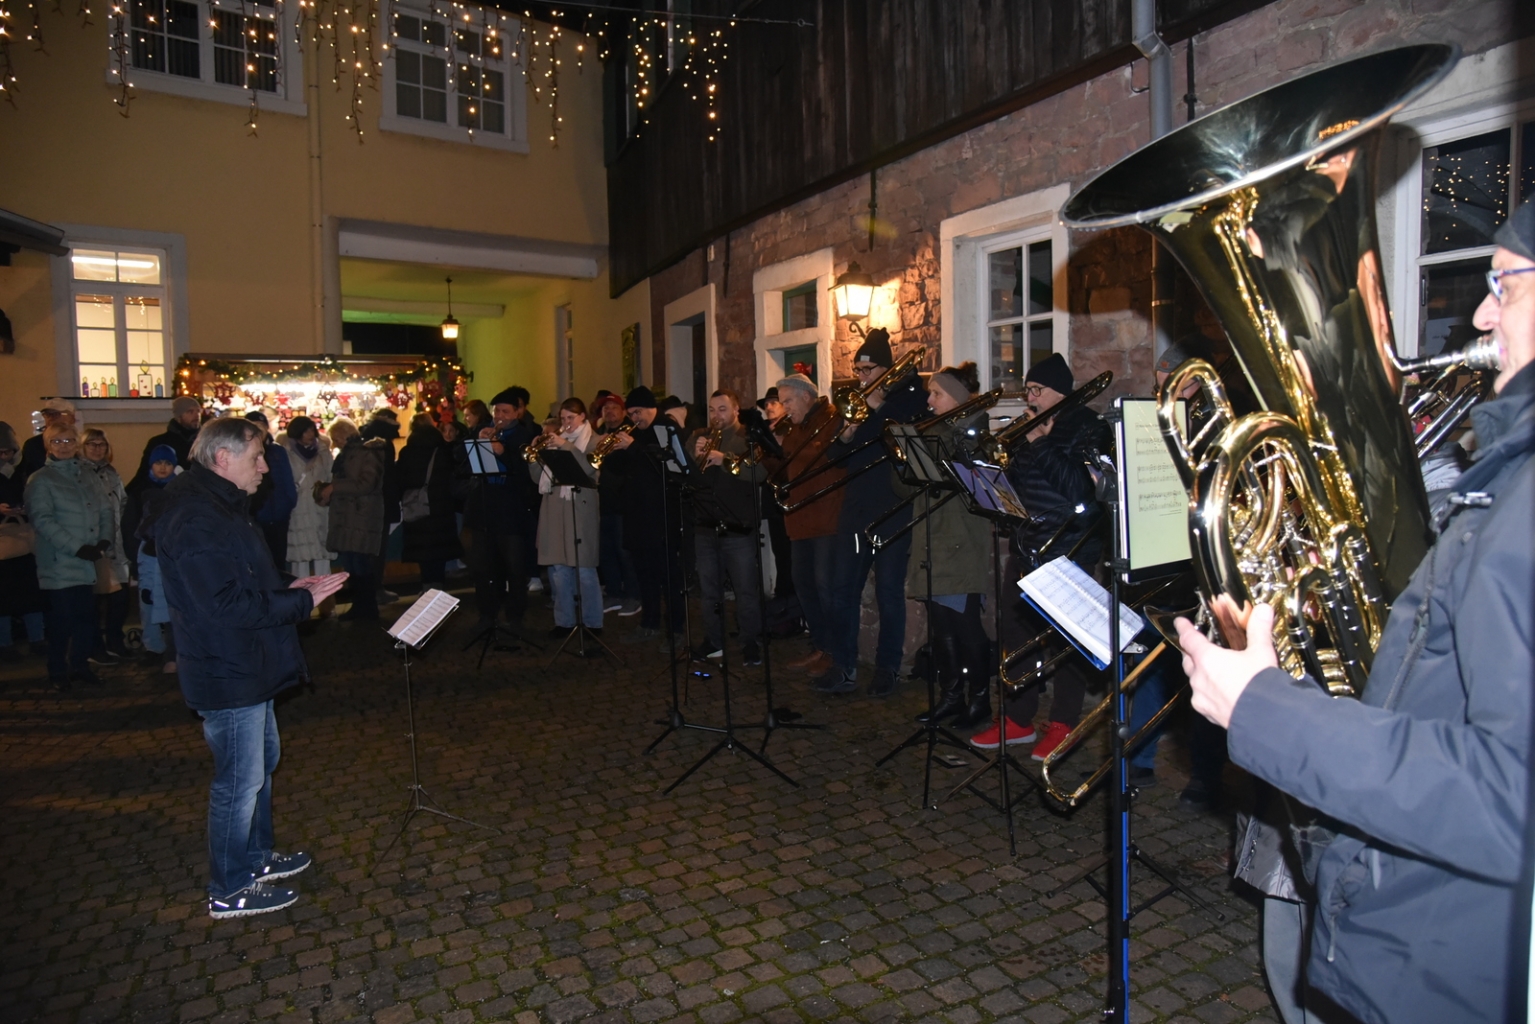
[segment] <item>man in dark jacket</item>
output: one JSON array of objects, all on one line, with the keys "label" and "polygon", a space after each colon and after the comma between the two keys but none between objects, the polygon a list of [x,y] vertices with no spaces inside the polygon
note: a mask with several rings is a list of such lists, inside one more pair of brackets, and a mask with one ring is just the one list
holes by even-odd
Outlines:
[{"label": "man in dark jacket", "polygon": [[205,428],[192,447],[192,467],[168,486],[161,512],[141,525],[140,534],[154,541],[178,652],[179,679],[186,704],[199,714],[215,766],[209,806],[209,914],[215,918],[246,916],[282,909],[298,899],[294,891],[266,884],[300,873],[312,862],[308,853],[280,854],[273,849],[270,778],[281,752],[272,702],[276,695],[308,678],[296,628],[318,603],[337,591],[346,578],[344,572],[282,584],[261,532],[248,513],[248,496],[255,492],[266,469],[261,427],[245,419],[220,419]]},{"label": "man in dark jacket", "polygon": [[148,471],[150,454],[158,445],[167,445],[175,451],[179,465],[185,466],[189,464],[190,450],[198,431],[203,405],[192,396],[179,396],[172,401],[172,416],[165,431],[150,438],[144,449],[140,465],[135,475],[135,479],[142,477]]},{"label": "man in dark jacket", "polygon": [[[1093,451],[1110,452],[1113,435],[1102,418],[1087,406],[1079,406],[1045,421],[1029,435],[1027,446],[1014,453],[1007,475],[1032,517],[1017,529],[1008,580],[1015,580],[1041,563],[1066,553],[1081,541],[1073,560],[1087,568],[1096,560],[1100,546],[1089,534],[1100,516],[1088,463]],[[1034,760],[1044,760],[1080,719],[1086,682],[1070,657],[1056,669],[1049,725],[1033,751]],[[1026,375],[1025,390],[1028,414],[1031,418],[1056,407],[1075,389],[1072,372],[1058,352],[1032,365]],[[1010,696],[1003,719],[1015,724],[1007,726],[1007,743],[1029,743],[1035,740],[1032,722],[1037,710],[1042,683]],[[1014,614],[1003,619],[1008,648],[1015,647],[1045,628],[1045,622],[1022,601],[1013,601]],[[995,729],[971,740],[976,746],[995,747]]]},{"label": "man in dark jacket", "polygon": [[766,469],[751,458],[750,445],[739,419],[740,399],[733,391],[720,389],[708,401],[709,430],[696,432],[686,448],[698,479],[693,491],[695,514],[694,542],[704,633],[704,648],[694,654],[708,659],[722,656],[724,643],[724,579],[728,574],[735,596],[737,623],[742,639],[742,657],[746,665],[761,664],[761,578],[757,555],[760,490]]},{"label": "man in dark jacket", "polygon": [[530,395],[524,387],[512,386],[495,395],[490,405],[494,424],[481,431],[481,440],[489,440],[503,472],[477,477],[465,506],[465,526],[471,537],[468,560],[475,584],[479,620],[475,629],[482,632],[495,624],[502,607],[512,631],[520,632],[527,602],[529,539],[535,536],[536,521],[532,509],[539,496],[521,454],[541,430],[526,413]]},{"label": "man in dark jacket", "polygon": [[250,503],[252,513],[264,535],[276,566],[282,571],[286,564],[287,540],[290,519],[297,503],[297,492],[291,465],[283,448],[272,440],[268,418],[259,409],[246,413],[246,419],[256,423],[268,432],[263,441],[264,456],[268,469]]},{"label": "man in dark jacket", "polygon": [[[637,642],[660,635],[663,595],[671,633],[680,633],[684,625],[682,593],[684,586],[680,557],[683,518],[680,499],[680,468],[676,459],[683,454],[674,421],[658,414],[657,401],[648,387],[640,386],[630,391],[625,401],[628,418],[636,426],[632,434],[618,438],[616,450],[604,460],[600,472],[622,478],[624,544],[635,563],[641,586],[642,615],[640,627],[622,642]],[[669,649],[670,637],[661,638],[662,649]]]},{"label": "man in dark jacket", "polygon": [[[847,426],[826,453],[829,460],[840,463],[849,474],[861,473],[847,484],[838,522],[834,594],[839,620],[836,624],[839,649],[829,652],[845,672],[857,666],[863,590],[872,567],[880,627],[874,676],[868,690],[872,696],[888,696],[896,688],[904,646],[906,618],[905,579],[913,540],[910,531],[875,552],[863,533],[873,522],[898,504],[894,469],[888,465],[859,473],[871,463],[889,458],[885,445],[868,443],[882,436],[886,423],[908,423],[928,415],[926,390],[915,368],[898,380],[865,396],[870,412],[862,424]],[[862,388],[873,383],[895,363],[885,329],[871,330],[854,357],[853,370]],[[893,536],[910,522],[910,507],[880,524],[880,533]],[[816,487],[823,486],[827,478],[816,481]]]},{"label": "man in dark jacket", "polygon": [[1251,614],[1244,651],[1217,648],[1181,619],[1178,633],[1197,711],[1228,729],[1230,756],[1240,766],[1324,814],[1335,826],[1306,843],[1316,895],[1307,982],[1368,1024],[1524,1020],[1530,893],[1524,886],[1531,740],[1531,681],[1535,674],[1535,562],[1530,520],[1535,490],[1535,206],[1526,201],[1497,233],[1490,293],[1474,315],[1476,329],[1491,332],[1501,349],[1495,399],[1472,409],[1478,456],[1435,510],[1437,539],[1392,607],[1361,701],[1337,700],[1310,680],[1296,680],[1275,666],[1272,611],[1261,603]]}]

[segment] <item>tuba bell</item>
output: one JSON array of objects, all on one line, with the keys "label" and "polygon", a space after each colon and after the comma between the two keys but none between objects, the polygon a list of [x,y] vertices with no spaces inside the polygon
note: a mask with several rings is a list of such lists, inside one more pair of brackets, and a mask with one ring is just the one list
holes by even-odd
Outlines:
[{"label": "tuba bell", "polygon": [[[1281,667],[1295,675],[1308,674],[1337,696],[1361,693],[1389,608],[1428,548],[1430,516],[1412,436],[1399,400],[1400,372],[1392,337],[1374,216],[1377,155],[1385,122],[1443,78],[1459,56],[1455,46],[1433,44],[1399,48],[1348,61],[1273,87],[1182,127],[1109,168],[1068,201],[1062,219],[1077,229],[1141,225],[1179,260],[1221,322],[1262,409],[1237,418],[1211,365],[1190,359],[1163,386],[1159,412],[1163,433],[1188,492],[1191,547],[1203,597],[1227,645],[1242,646],[1247,618],[1258,601],[1276,610],[1274,638]],[[1190,382],[1210,415],[1192,432],[1176,415],[1176,395]]]}]

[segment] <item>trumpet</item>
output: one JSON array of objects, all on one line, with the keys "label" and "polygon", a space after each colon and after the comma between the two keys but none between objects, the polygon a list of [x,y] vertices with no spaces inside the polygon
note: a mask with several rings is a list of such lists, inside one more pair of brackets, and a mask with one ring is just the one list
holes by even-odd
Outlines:
[{"label": "trumpet", "polygon": [[[714,427],[704,438],[704,444],[697,454],[698,461],[702,463],[708,454],[719,449],[723,437],[724,427]],[[741,471],[741,463],[744,456],[726,453],[722,453],[723,461],[723,468],[732,475],[738,476]]]},{"label": "trumpet", "polygon": [[604,459],[616,449],[619,437],[632,434],[635,426],[631,423],[624,423],[615,432],[603,436],[594,446],[587,459],[594,470],[599,469]]},{"label": "trumpet", "polygon": [[542,451],[550,445],[556,435],[546,432],[541,434],[530,443],[523,448],[522,455],[527,463],[535,463],[539,461]]}]

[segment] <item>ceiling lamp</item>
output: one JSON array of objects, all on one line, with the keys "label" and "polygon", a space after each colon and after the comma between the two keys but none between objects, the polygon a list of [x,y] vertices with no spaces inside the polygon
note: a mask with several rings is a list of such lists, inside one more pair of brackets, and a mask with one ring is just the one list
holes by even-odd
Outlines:
[{"label": "ceiling lamp", "polygon": [[458,340],[460,328],[459,322],[452,316],[451,295],[451,277],[446,278],[448,294],[448,314],[441,324],[441,335],[444,341],[452,342]]}]

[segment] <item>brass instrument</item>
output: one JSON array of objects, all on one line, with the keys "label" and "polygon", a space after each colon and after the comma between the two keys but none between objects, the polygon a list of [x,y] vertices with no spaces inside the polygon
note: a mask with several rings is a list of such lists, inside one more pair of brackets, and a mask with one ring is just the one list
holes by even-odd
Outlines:
[{"label": "brass instrument", "polygon": [[[1426,459],[1440,443],[1463,422],[1472,407],[1484,399],[1491,390],[1493,378],[1501,366],[1497,344],[1490,335],[1485,335],[1463,349],[1417,360],[1399,361],[1395,368],[1404,375],[1404,403],[1406,414],[1414,432],[1414,446],[1420,460]],[[1434,369],[1440,372],[1425,380],[1423,376]]]},{"label": "brass instrument", "polygon": [[599,469],[604,459],[616,449],[619,437],[632,434],[635,428],[634,424],[625,422],[613,432],[602,436],[593,447],[588,456],[588,460],[593,470]]},{"label": "brass instrument", "polygon": [[544,432],[523,448],[522,455],[526,462],[535,463],[539,461],[542,451],[550,445],[556,435]]},{"label": "brass instrument", "polygon": [[911,370],[919,366],[927,351],[925,346],[917,345],[895,360],[893,364],[867,385],[860,386],[855,383],[833,386],[832,402],[846,425],[859,425],[867,419],[870,409],[867,403],[867,397],[876,390],[884,389],[899,381]]},{"label": "brass instrument", "polygon": [[1055,405],[1031,417],[1016,420],[994,434],[985,432],[977,441],[977,459],[1006,469],[1012,457],[1012,449],[1039,425],[1063,413],[1087,404],[1099,396],[1113,380],[1112,371],[1105,371],[1072,392]]},{"label": "brass instrument", "polygon": [[[1293,675],[1308,674],[1334,695],[1358,695],[1366,681],[1389,606],[1427,550],[1430,515],[1410,431],[1398,400],[1399,381],[1374,220],[1375,172],[1382,125],[1444,77],[1459,55],[1453,46],[1435,44],[1399,48],[1351,60],[1280,85],[1179,128],[1102,173],[1067,203],[1062,219],[1075,228],[1141,225],[1180,260],[1221,322],[1262,410],[1237,418],[1210,363],[1195,359],[1180,366],[1165,385],[1158,405],[1162,430],[1189,495],[1191,547],[1203,597],[1226,644],[1241,647],[1250,610],[1260,601],[1275,609],[1274,639],[1280,666]],[[1214,413],[1192,437],[1176,415],[1176,394],[1192,381]]]},{"label": "brass instrument", "polygon": [[[708,432],[704,439],[705,443],[703,447],[697,454],[697,459],[701,464],[709,453],[718,449],[722,440],[724,431],[724,427],[715,427]],[[740,475],[742,455],[723,454],[723,468],[732,475]]]}]

